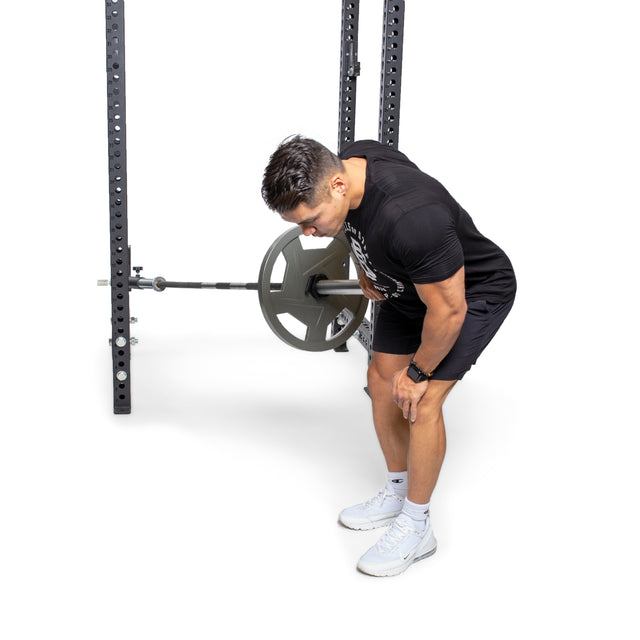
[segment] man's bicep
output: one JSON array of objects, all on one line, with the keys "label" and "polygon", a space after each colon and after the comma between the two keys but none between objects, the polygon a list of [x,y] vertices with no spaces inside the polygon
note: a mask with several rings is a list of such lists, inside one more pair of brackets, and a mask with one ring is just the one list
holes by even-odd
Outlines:
[{"label": "man's bicep", "polygon": [[449,314],[462,312],[466,312],[465,285],[465,271],[463,266],[458,271],[448,278],[439,282],[424,284],[415,284],[418,295],[431,312]]}]

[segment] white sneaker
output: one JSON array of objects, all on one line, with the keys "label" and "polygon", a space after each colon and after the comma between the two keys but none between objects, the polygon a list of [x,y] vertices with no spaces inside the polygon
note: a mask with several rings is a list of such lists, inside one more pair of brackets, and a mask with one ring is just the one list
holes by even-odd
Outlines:
[{"label": "white sneaker", "polygon": [[429,518],[427,521],[427,526],[423,532],[418,531],[413,520],[405,514],[401,514],[396,518],[391,526],[374,546],[369,549],[359,560],[357,568],[364,573],[374,576],[391,576],[399,574],[406,570],[412,563],[435,554],[437,546]]},{"label": "white sneaker", "polygon": [[364,502],[345,509],[339,514],[339,521],[345,526],[352,529],[361,530],[367,530],[388,525],[401,513],[404,501],[404,498],[390,491],[385,488],[372,498]]}]

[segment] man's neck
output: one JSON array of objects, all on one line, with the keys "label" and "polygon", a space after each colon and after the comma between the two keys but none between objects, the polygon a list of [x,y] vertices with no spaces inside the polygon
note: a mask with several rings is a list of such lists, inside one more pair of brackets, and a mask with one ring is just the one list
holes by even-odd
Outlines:
[{"label": "man's neck", "polygon": [[347,195],[349,199],[349,209],[356,209],[361,203],[364,195],[366,178],[366,171],[367,161],[363,158],[354,157],[343,160],[343,164],[345,168],[346,179],[349,189]]}]

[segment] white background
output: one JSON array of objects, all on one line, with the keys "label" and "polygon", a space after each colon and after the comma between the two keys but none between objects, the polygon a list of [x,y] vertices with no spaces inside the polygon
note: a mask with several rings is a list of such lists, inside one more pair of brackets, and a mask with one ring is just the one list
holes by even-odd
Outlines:
[{"label": "white background", "polygon": [[[132,361],[133,413],[112,415],[109,291],[94,284],[109,275],[107,143],[104,4],[97,0],[11,2],[2,9],[2,258],[3,416],[0,439],[0,634],[5,638],[129,639],[283,637],[638,638],[639,564],[637,371],[638,117],[638,36],[633,3],[556,0],[531,3],[407,0],[400,149],[449,188],[485,234],[507,250],[520,279],[517,303],[499,335],[447,402],[448,454],[431,508],[439,552],[395,579],[373,579],[355,571],[355,562],[381,532],[351,532],[335,524],[339,509],[376,493],[385,478],[364,392],[366,355],[353,339],[349,354],[299,352],[283,344],[268,330],[254,292],[132,292],[131,313],[139,318]],[[278,141],[301,132],[336,148],[340,20],[340,0],[212,2],[126,1],[130,245],[134,263],[169,279],[254,281],[266,248],[286,228],[259,198],[262,170]],[[376,138],[382,1],[362,0],[357,138]]]}]

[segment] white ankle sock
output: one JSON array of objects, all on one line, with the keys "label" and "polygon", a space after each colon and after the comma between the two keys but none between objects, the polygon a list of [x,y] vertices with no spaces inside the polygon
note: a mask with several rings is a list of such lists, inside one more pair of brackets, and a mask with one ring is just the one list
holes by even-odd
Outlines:
[{"label": "white ankle sock", "polygon": [[406,515],[412,519],[421,532],[426,526],[429,515],[429,510],[430,502],[423,504],[416,504],[405,498],[402,511]]},{"label": "white ankle sock", "polygon": [[402,472],[387,472],[387,480],[386,487],[389,492],[392,492],[401,497],[406,497],[408,489],[408,474],[407,470]]}]

